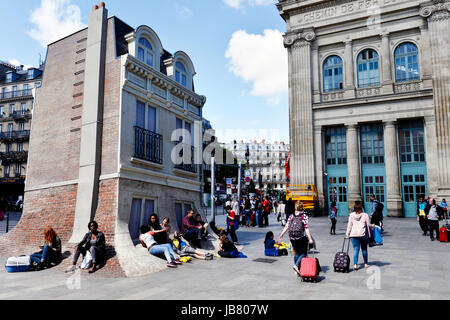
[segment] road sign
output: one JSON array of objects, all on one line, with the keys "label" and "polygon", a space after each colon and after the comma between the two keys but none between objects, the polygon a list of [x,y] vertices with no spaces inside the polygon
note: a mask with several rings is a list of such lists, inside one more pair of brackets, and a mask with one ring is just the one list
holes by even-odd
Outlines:
[{"label": "road sign", "polygon": [[250,183],[251,179],[250,177],[246,177],[245,180],[246,183]]},{"label": "road sign", "polygon": [[226,180],[226,184],[229,185],[233,184],[232,183],[232,179],[231,178],[227,178]]},{"label": "road sign", "polygon": [[251,177],[251,171],[252,170],[249,169],[245,170],[245,177]]}]

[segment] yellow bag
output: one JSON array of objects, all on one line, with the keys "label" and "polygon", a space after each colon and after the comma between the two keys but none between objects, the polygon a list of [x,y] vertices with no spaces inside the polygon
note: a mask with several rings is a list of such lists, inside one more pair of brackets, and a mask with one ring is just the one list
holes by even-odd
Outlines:
[{"label": "yellow bag", "polygon": [[179,245],[179,241],[177,239],[173,239],[172,242],[178,250],[179,249],[180,249]]},{"label": "yellow bag", "polygon": [[184,263],[190,262],[191,261],[191,257],[187,256],[183,256],[185,257],[182,257],[178,260]]}]

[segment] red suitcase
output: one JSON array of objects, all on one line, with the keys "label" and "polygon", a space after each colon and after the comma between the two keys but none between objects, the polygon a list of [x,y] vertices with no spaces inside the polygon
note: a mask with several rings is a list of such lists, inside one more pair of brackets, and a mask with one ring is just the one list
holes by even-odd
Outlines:
[{"label": "red suitcase", "polygon": [[448,241],[450,226],[448,225],[448,221],[446,218],[444,226],[440,228],[439,237],[440,242],[449,242],[449,239]]},{"label": "red suitcase", "polygon": [[319,273],[320,269],[320,267],[318,259],[314,257],[314,254],[312,258],[307,257],[303,258],[302,257],[300,268],[300,275],[302,279],[302,281],[306,281],[313,282],[317,281],[317,277]]}]

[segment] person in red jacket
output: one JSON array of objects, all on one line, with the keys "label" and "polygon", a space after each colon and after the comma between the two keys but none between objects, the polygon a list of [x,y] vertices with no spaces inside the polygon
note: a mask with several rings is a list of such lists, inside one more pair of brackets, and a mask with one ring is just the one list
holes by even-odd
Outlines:
[{"label": "person in red jacket", "polygon": [[267,195],[265,198],[265,200],[263,203],[263,209],[264,223],[264,227],[268,227],[269,225],[269,216],[271,208],[271,204]]},{"label": "person in red jacket", "polygon": [[232,210],[231,206],[227,206],[225,209],[227,213],[227,231],[228,233],[231,237],[234,244],[236,245],[238,241],[236,234],[236,230],[238,227],[238,221],[237,221],[235,212]]}]

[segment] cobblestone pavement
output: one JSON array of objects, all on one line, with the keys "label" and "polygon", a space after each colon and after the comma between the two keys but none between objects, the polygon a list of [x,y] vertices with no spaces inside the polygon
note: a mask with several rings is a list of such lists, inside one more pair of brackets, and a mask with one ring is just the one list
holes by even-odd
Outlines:
[{"label": "cobblestone pavement", "polygon": [[[143,277],[114,279],[91,276],[85,272],[69,275],[57,270],[12,274],[8,274],[2,266],[0,273],[0,299],[150,299],[154,300],[167,299],[184,299],[201,300],[218,299],[244,300],[352,299],[450,299],[450,243],[431,242],[429,237],[423,237],[415,219],[399,219],[389,218],[385,220],[384,247],[369,248],[369,262],[373,267],[368,270],[374,274],[369,274],[364,268],[347,274],[335,273],[332,268],[333,259],[336,252],[341,250],[347,218],[339,218],[337,226],[337,236],[329,235],[329,221],[325,218],[310,218],[310,227],[317,244],[318,256],[323,269],[318,283],[303,283],[292,271],[293,257],[276,257],[274,263],[254,262],[258,258],[263,258],[263,242],[266,231],[272,230],[277,238],[282,229],[272,214],[270,227],[266,229],[240,227],[237,233],[247,259],[216,259],[212,261],[194,261],[187,265]],[[380,289],[376,289],[375,278],[379,271]],[[216,221],[224,227],[224,216],[219,215]],[[0,261],[4,265],[5,256]],[[350,256],[354,252],[350,247]]]}]

